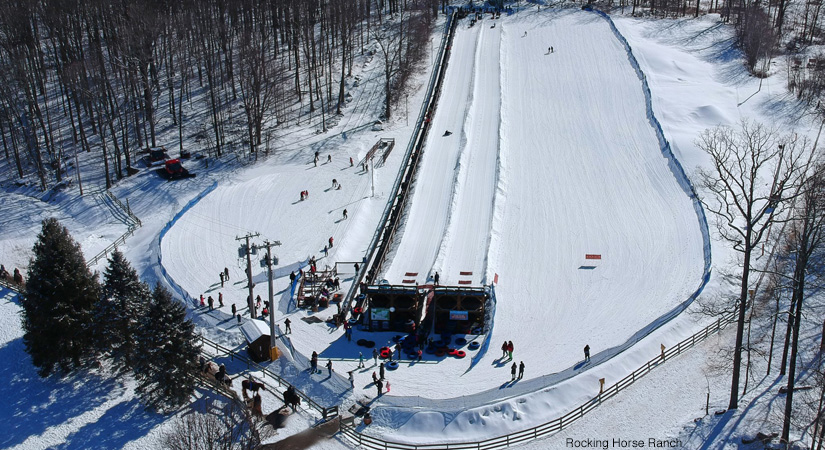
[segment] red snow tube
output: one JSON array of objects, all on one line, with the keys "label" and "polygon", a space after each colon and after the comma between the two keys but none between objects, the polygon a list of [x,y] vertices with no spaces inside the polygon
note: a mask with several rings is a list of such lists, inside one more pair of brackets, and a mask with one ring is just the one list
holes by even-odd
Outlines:
[{"label": "red snow tube", "polygon": [[453,356],[460,359],[465,357],[466,355],[465,351],[459,350]]},{"label": "red snow tube", "polygon": [[451,356],[455,356],[459,350],[453,349],[452,348],[448,350],[447,354],[449,354]]},{"label": "red snow tube", "polygon": [[358,314],[362,313],[362,308],[361,307],[357,307],[353,308],[353,314]]}]

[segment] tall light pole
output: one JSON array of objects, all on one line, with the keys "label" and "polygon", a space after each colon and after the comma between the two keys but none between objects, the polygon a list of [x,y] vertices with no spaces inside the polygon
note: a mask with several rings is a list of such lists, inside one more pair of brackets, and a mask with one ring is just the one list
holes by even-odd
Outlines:
[{"label": "tall light pole", "polygon": [[408,106],[408,94],[405,94],[405,101],[406,119],[406,125],[409,125],[409,118],[408,113],[409,115]]},{"label": "tall light pole", "polygon": [[248,305],[251,317],[253,320],[256,316],[253,292],[251,261],[251,256],[252,248],[250,244],[250,238],[259,236],[259,233],[250,233],[241,237],[237,237],[236,240],[245,240],[245,247],[243,247],[247,261],[247,270],[246,268],[247,275],[249,296],[248,299]]}]

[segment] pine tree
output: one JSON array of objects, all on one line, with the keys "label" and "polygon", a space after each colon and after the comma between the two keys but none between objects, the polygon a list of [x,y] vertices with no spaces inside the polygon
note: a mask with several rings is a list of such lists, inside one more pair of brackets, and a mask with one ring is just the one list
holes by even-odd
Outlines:
[{"label": "pine tree", "polygon": [[33,248],[34,258],[30,261],[26,289],[21,301],[23,307],[22,316],[25,347],[41,377],[46,377],[59,368],[64,374],[81,366],[94,356],[92,319],[94,304],[99,296],[100,288],[97,279],[87,268],[80,247],[72,238],[66,228],[53,218],[42,221],[42,229]]},{"label": "pine tree", "polygon": [[95,309],[95,320],[96,344],[101,352],[109,351],[112,361],[117,369],[122,372],[131,369],[135,351],[134,336],[139,325],[140,320],[146,313],[146,304],[151,296],[151,289],[144,283],[140,282],[138,275],[120,251],[115,251],[109,260],[109,264],[104,273],[103,291]]},{"label": "pine tree", "polygon": [[193,323],[187,319],[184,306],[173,299],[169,291],[157,284],[153,290],[152,297],[147,313],[142,319],[136,335],[136,351],[134,363],[135,375],[138,381],[137,391],[146,405],[157,410],[171,409],[187,403],[193,393],[197,374],[199,350],[196,341]]}]

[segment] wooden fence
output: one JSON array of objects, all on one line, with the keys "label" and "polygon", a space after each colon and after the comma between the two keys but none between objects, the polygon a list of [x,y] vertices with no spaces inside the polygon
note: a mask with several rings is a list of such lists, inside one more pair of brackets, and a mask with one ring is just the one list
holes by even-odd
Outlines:
[{"label": "wooden fence", "polygon": [[482,450],[499,449],[537,439],[559,431],[571,425],[603,402],[629,387],[663,363],[700,343],[729,324],[736,321],[736,311],[723,315],[711,324],[650,360],[628,375],[589,400],[560,417],[535,427],[506,435],[476,442],[468,442],[416,445],[387,441],[358,432],[353,423],[341,422],[341,435],[353,443],[366,448],[376,450],[419,450],[454,450],[471,449]]}]

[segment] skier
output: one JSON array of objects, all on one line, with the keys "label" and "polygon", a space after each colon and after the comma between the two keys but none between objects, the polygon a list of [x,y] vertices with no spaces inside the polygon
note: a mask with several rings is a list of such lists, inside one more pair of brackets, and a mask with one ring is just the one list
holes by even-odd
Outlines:
[{"label": "skier", "polygon": [[224,277],[226,281],[229,281],[230,277],[228,268],[225,267],[224,270]]},{"label": "skier", "polygon": [[512,341],[508,341],[507,348],[509,359],[510,360],[512,360],[512,356],[514,349],[514,347]]},{"label": "skier", "polygon": [[362,352],[359,352],[359,363],[358,368],[363,368],[365,367],[364,363],[363,356]]},{"label": "skier", "polygon": [[434,281],[434,285],[439,285],[439,280],[440,276],[439,275],[436,271],[433,277]]},{"label": "skier", "polygon": [[330,237],[328,241],[329,243],[329,248],[331,249],[333,246],[333,237]]},{"label": "skier", "polygon": [[328,362],[326,365],[330,378],[333,371],[332,364],[331,360],[328,360]]},{"label": "skier", "polygon": [[522,360],[519,365],[519,368],[518,379],[522,379],[523,377],[525,366]]},{"label": "skier", "polygon": [[516,375],[517,367],[516,363],[514,362],[511,367],[511,374],[512,376],[511,381],[513,381],[516,379]]},{"label": "skier", "polygon": [[379,366],[379,379],[382,380],[385,378],[385,371],[384,364],[382,361]]},{"label": "skier", "polygon": [[507,341],[505,340],[501,348],[503,353],[502,355],[502,359],[503,358],[507,356],[507,350],[508,346],[507,345]]},{"label": "skier", "polygon": [[374,348],[372,353],[374,361],[374,365],[378,365],[377,361],[379,354],[378,350]]},{"label": "skier", "polygon": [[224,306],[223,299],[223,297],[222,292],[219,292],[219,296],[218,300],[219,302],[219,306],[222,307]]},{"label": "skier", "polygon": [[288,317],[285,321],[284,323],[285,325],[285,334],[291,334],[291,322]]},{"label": "skier", "polygon": [[585,361],[587,362],[590,361],[590,349],[589,345],[586,345],[584,348]]},{"label": "skier", "polygon": [[347,213],[347,209],[344,209],[343,212],[343,219],[347,219],[348,215]]}]

